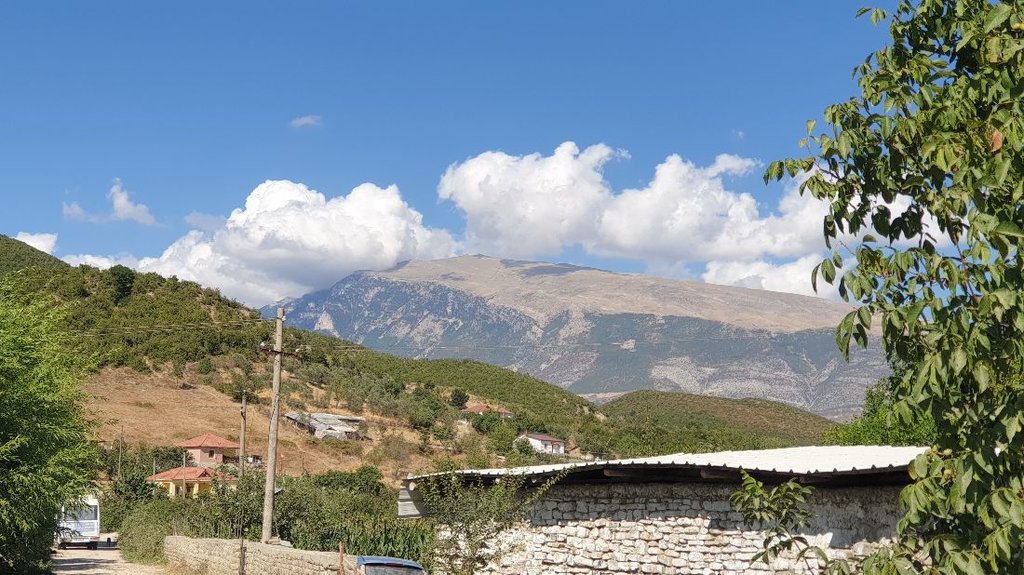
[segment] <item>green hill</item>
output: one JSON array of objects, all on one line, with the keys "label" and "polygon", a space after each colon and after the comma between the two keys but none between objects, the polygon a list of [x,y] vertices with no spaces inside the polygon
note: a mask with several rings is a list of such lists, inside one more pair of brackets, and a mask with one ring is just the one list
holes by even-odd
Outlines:
[{"label": "green hill", "polygon": [[[802,411],[769,402],[740,401],[644,392],[629,395],[601,409],[574,394],[524,374],[469,360],[412,360],[375,352],[333,337],[296,329],[286,329],[285,347],[292,354],[286,359],[285,400],[294,408],[324,409],[341,408],[402,420],[421,436],[421,452],[430,445],[442,447],[441,453],[513,454],[512,441],[523,430],[547,432],[568,439],[570,446],[600,456],[641,456],[683,451],[706,451],[814,443],[827,420]],[[8,274],[10,297],[46,301],[64,308],[66,325],[80,351],[98,368],[128,367],[139,372],[200,373],[202,382],[234,398],[266,396],[268,356],[260,352],[260,343],[272,341],[273,323],[260,318],[259,313],[198,284],[148,273],[136,273],[122,266],[101,270],[87,266],[71,267],[16,240],[1,238],[0,261],[19,273]],[[466,390],[474,401],[503,407],[517,414],[510,422],[484,416],[473,423],[477,433],[458,431],[458,421],[466,417],[447,400],[454,389]],[[496,463],[478,455],[474,464]]]},{"label": "green hill", "polygon": [[777,402],[759,399],[746,399],[738,400],[682,393],[645,390],[630,393],[602,406],[602,411],[614,418],[646,422],[672,429],[714,430],[718,433],[736,438],[742,443],[745,438],[757,438],[762,447],[820,444],[824,432],[833,426],[834,422],[798,408]]},{"label": "green hill", "polygon": [[70,266],[61,260],[34,248],[16,239],[0,234],[0,279],[15,271],[31,267],[38,267],[52,269],[69,268]]}]

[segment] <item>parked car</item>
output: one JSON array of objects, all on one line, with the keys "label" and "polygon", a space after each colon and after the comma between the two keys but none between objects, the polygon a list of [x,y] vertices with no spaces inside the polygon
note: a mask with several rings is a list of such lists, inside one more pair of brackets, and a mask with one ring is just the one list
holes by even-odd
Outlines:
[{"label": "parked car", "polygon": [[57,546],[62,549],[72,545],[83,545],[91,549],[97,549],[100,535],[100,508],[98,499],[92,495],[88,495],[80,501],[69,503],[62,507],[59,519],[58,531],[55,538]]},{"label": "parked car", "polygon": [[428,575],[423,566],[414,561],[399,558],[375,556],[356,556],[356,575]]}]

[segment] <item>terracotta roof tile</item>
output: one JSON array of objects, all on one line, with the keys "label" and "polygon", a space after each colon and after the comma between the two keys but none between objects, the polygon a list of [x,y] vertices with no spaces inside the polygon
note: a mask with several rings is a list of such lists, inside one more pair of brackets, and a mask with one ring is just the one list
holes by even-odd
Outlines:
[{"label": "terracotta roof tile", "polygon": [[146,478],[147,481],[182,481],[180,480],[206,482],[215,480],[228,481],[232,481],[235,479],[230,476],[205,467],[177,467],[157,473]]},{"label": "terracotta roof tile", "polygon": [[239,445],[224,438],[216,435],[207,433],[199,436],[194,437],[176,444],[177,447],[192,448],[211,448],[234,449],[238,449]]}]

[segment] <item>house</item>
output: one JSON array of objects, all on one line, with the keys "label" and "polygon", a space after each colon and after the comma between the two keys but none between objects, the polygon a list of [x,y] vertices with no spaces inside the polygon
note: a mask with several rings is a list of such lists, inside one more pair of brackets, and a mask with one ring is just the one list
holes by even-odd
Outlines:
[{"label": "house", "polygon": [[[502,534],[494,544],[517,542],[499,563],[483,572],[492,575],[564,575],[587,572],[600,573],[746,573],[762,575],[788,573],[820,573],[816,565],[785,553],[770,566],[750,561],[761,549],[765,533],[743,523],[741,515],[732,509],[729,497],[741,487],[741,470],[771,486],[793,478],[816,489],[806,502],[814,516],[800,534],[831,557],[864,555],[893,537],[900,517],[899,493],[910,481],[909,464],[927,448],[878,446],[826,446],[694,454],[510,468],[454,471],[470,481],[496,482],[508,475],[526,475],[526,486],[541,484],[545,479],[561,474],[560,480],[536,500],[526,520]],[[426,512],[417,484],[425,480],[424,475],[404,480],[399,493],[399,516],[416,518]]]},{"label": "house", "polygon": [[365,421],[363,417],[325,413],[289,412],[284,416],[294,424],[312,434],[319,439],[327,438],[344,439],[356,439],[361,438],[360,425]]},{"label": "house", "polygon": [[509,419],[515,416],[514,412],[498,407],[499,408],[492,407],[489,405],[480,405],[478,406],[468,407],[462,410],[462,413],[473,415],[481,415],[487,413],[493,413],[498,415],[502,419]]},{"label": "house", "polygon": [[222,437],[212,434],[203,434],[178,443],[175,445],[184,448],[192,458],[195,465],[205,467],[216,467],[226,464],[237,464],[239,445]]},{"label": "house", "polygon": [[565,454],[565,441],[553,436],[541,433],[530,432],[524,433],[517,437],[516,442],[526,441],[537,453],[562,455]]},{"label": "house", "polygon": [[150,476],[146,478],[146,482],[155,484],[167,492],[169,497],[183,496],[192,497],[211,492],[214,481],[225,483],[233,487],[238,481],[233,477],[219,472],[208,467],[187,466],[169,469]]}]

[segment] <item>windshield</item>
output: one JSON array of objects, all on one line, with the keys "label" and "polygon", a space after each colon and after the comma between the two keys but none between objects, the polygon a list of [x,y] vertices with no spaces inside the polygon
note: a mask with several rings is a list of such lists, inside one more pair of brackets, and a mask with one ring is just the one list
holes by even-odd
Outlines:
[{"label": "windshield", "polygon": [[91,505],[87,505],[80,508],[74,509],[69,509],[65,510],[63,518],[64,521],[72,522],[77,521],[95,521],[98,517],[98,506]]},{"label": "windshield", "polygon": [[375,565],[364,565],[364,573],[367,575],[422,575],[426,573],[423,570],[415,567],[405,566]]}]

